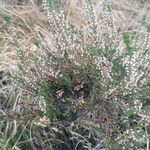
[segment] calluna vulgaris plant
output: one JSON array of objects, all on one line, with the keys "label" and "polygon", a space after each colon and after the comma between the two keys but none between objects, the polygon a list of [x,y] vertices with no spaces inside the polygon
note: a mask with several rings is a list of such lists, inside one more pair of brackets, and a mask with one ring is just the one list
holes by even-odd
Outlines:
[{"label": "calluna vulgaris plant", "polygon": [[32,52],[28,52],[20,41],[15,40],[15,32],[13,32],[14,38],[13,43],[16,48],[20,62],[18,66],[19,70],[13,77],[15,79],[14,83],[21,91],[20,102],[24,103],[24,106],[31,108],[28,113],[39,112],[39,116],[35,118],[35,124],[39,122],[39,117],[42,123],[50,124],[59,126],[64,125],[68,126],[73,123],[95,128],[103,137],[103,141],[105,144],[107,149],[144,149],[145,146],[149,149],[149,126],[150,121],[149,112],[149,106],[145,105],[148,103],[150,96],[150,85],[149,81],[150,71],[150,52],[149,45],[150,41],[149,30],[147,31],[132,33],[124,31],[120,28],[117,28],[116,23],[113,17],[111,7],[106,1],[103,4],[104,13],[102,15],[103,21],[102,23],[106,25],[106,29],[102,31],[101,27],[99,26],[98,19],[92,5],[89,0],[85,4],[85,16],[87,21],[87,25],[86,29],[78,29],[70,23],[67,13],[61,9],[57,11],[54,10],[49,7],[47,0],[42,4],[45,8],[45,12],[49,21],[49,30],[50,42],[48,47],[42,40],[42,35],[34,25],[29,24],[33,30],[36,38],[34,42],[35,48]]}]

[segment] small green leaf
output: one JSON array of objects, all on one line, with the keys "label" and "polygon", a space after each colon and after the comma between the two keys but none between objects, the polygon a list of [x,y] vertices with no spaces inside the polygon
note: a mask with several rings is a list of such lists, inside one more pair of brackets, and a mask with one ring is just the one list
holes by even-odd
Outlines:
[{"label": "small green leaf", "polygon": [[113,65],[112,69],[113,77],[113,82],[115,85],[120,83],[125,76],[126,74],[126,70],[124,66],[123,67],[123,63],[121,59],[122,58],[118,58],[112,61]]},{"label": "small green leaf", "polygon": [[66,110],[63,114],[64,117],[69,117],[70,113],[69,110]]},{"label": "small green leaf", "polygon": [[6,24],[10,24],[11,22],[11,17],[7,15],[2,17],[4,18],[3,19]]},{"label": "small green leaf", "polygon": [[89,49],[92,54],[96,56],[100,56],[102,51],[102,50],[96,47],[90,46],[90,48]]},{"label": "small green leaf", "polygon": [[147,18],[147,15],[143,15],[142,20],[140,21],[145,22]]},{"label": "small green leaf", "polygon": [[40,41],[38,37],[36,37],[33,42],[33,44],[39,48],[40,44]]},{"label": "small green leaf", "polygon": [[132,43],[131,38],[127,32],[126,32],[124,33],[123,34],[123,40],[126,47],[126,55],[127,55],[131,56],[133,53],[133,47],[131,45],[131,41]]},{"label": "small green leaf", "polygon": [[47,4],[48,3],[50,8],[53,10],[58,10],[61,6],[60,0],[47,0]]},{"label": "small green leaf", "polygon": [[0,53],[1,53],[3,49],[1,47],[0,49]]},{"label": "small green leaf", "polygon": [[150,33],[150,25],[148,24],[147,23],[146,28],[147,32]]},{"label": "small green leaf", "polygon": [[146,106],[144,106],[143,109],[146,113],[150,113],[150,105]]},{"label": "small green leaf", "polygon": [[46,112],[45,112],[47,117],[53,118],[56,117],[56,114],[52,107],[49,105],[47,105],[46,108]]},{"label": "small green leaf", "polygon": [[72,85],[72,81],[69,76],[63,75],[64,76],[60,77],[59,81],[61,86],[62,86],[68,89],[71,89]]},{"label": "small green leaf", "polygon": [[49,102],[52,97],[53,91],[51,87],[51,85],[49,85],[49,83],[45,81],[44,81],[39,85],[38,85],[37,89],[35,91],[38,96],[43,96],[46,102],[49,104]]}]

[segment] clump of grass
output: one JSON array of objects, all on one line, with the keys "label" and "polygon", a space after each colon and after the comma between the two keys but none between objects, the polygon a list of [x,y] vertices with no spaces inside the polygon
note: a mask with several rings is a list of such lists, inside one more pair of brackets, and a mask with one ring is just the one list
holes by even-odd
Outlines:
[{"label": "clump of grass", "polygon": [[[113,19],[111,7],[108,3],[104,2],[103,5],[105,12],[103,17],[107,24],[109,33],[101,31],[98,25],[96,14],[90,1],[87,1],[85,10],[86,22],[87,20],[86,34],[82,29],[78,29],[71,24],[67,14],[62,11],[58,10],[58,12],[53,10],[51,4],[45,3],[45,7],[49,24],[49,32],[50,42],[47,47],[43,41],[41,32],[32,24],[29,25],[35,35],[33,42],[35,50],[29,53],[22,42],[15,39],[15,33],[12,28],[13,38],[12,43],[17,51],[19,60],[18,71],[16,74],[12,75],[13,79],[13,84],[21,93],[18,98],[19,102],[23,104],[22,110],[22,116],[26,116],[26,114],[36,114],[30,118],[34,121],[34,126],[40,123],[45,123],[42,119],[46,119],[46,126],[56,126],[60,128],[63,126],[68,127],[73,123],[76,125],[81,124],[85,127],[94,128],[100,136],[99,144],[104,143],[103,146],[107,149],[140,149],[145,147],[149,148],[149,131],[148,127],[149,121],[149,113],[144,105],[149,99],[149,74],[150,70],[149,65],[149,33],[146,32],[142,33],[137,32],[133,34],[117,28]],[[92,148],[91,143],[83,136],[72,132],[73,136],[72,139],[76,139],[75,145],[89,149]],[[11,144],[19,147],[18,141],[25,138],[20,135],[15,142]],[[50,141],[53,148],[57,149],[58,145]],[[35,147],[30,136],[31,145],[27,148]],[[24,130],[29,130],[26,126]],[[66,142],[65,136],[63,140]],[[78,139],[82,138],[82,142]],[[27,132],[27,139],[29,139]],[[49,137],[45,139],[50,140]],[[40,133],[38,129],[38,134]]]}]

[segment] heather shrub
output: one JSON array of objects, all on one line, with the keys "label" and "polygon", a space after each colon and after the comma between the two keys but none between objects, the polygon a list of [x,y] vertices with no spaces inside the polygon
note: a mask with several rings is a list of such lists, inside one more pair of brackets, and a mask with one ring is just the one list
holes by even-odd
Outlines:
[{"label": "heather shrub", "polygon": [[[45,9],[46,16],[49,21],[49,33],[47,33],[50,40],[49,45],[46,45],[42,34],[31,21],[27,22],[34,34],[34,38],[33,42],[34,46],[32,51],[28,51],[23,42],[17,40],[15,31],[11,30],[13,38],[12,43],[18,55],[18,59],[19,63],[17,72],[12,74],[14,88],[21,92],[17,99],[22,106],[20,111],[25,115],[30,114],[34,125],[39,125],[56,127],[60,128],[64,127],[69,128],[72,124],[76,125],[80,125],[86,128],[90,128],[100,136],[94,138],[99,138],[99,147],[96,149],[105,149],[101,145],[107,149],[149,149],[149,110],[150,86],[149,79],[150,71],[149,28],[148,24],[143,28],[143,32],[135,32],[125,31],[117,26],[113,17],[112,8],[110,4],[106,2],[103,3],[104,14],[102,14],[103,22],[106,26],[105,31],[100,27],[96,14],[90,1],[85,2],[85,16],[87,23],[86,28],[79,29],[71,24],[66,11],[59,7],[59,1],[52,3],[45,1],[43,5]],[[98,143],[94,141],[93,147],[89,139],[84,138],[72,132],[76,145],[83,148],[88,149],[97,148]],[[54,144],[54,148],[59,147]],[[80,137],[82,142],[80,143]]]}]

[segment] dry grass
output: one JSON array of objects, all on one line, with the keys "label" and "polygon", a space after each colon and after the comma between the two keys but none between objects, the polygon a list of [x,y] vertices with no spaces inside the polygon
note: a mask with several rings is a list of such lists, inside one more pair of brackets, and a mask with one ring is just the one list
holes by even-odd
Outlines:
[{"label": "dry grass", "polygon": [[[17,5],[16,1],[5,1],[5,3],[1,0],[0,11],[0,40],[1,40],[0,45],[1,52],[0,55],[0,70],[14,69],[16,66],[16,61],[15,52],[10,44],[11,37],[11,33],[9,31],[10,26],[16,33],[17,31],[18,38],[21,42],[22,40],[30,52],[33,48],[33,41],[35,36],[31,28],[27,23],[30,18],[37,29],[42,34],[47,46],[49,45],[50,41],[48,34],[47,36],[49,26],[46,17],[42,11],[42,7],[40,1],[37,1],[38,6],[31,0],[27,3],[21,6]],[[143,4],[138,0],[126,1],[122,0],[118,1],[119,0],[109,0],[114,6],[113,12],[113,16],[115,20],[115,24],[117,28],[120,27],[131,32],[143,32],[142,27],[143,29],[142,23],[142,19],[146,18],[145,24],[150,23],[150,10],[148,1],[143,3]],[[71,1],[61,0],[64,7],[68,12],[70,16],[71,21],[76,27],[81,28],[86,31],[86,27],[87,25],[85,17],[83,13],[84,9],[84,0],[81,1],[77,0],[69,0]],[[100,28],[101,28],[101,32],[109,32],[107,29],[107,25],[104,21],[105,18],[102,17],[103,13],[105,15],[101,4],[105,0],[93,0],[95,10],[97,14]],[[5,16],[10,16],[11,20],[11,25],[7,25],[3,18]]]},{"label": "dry grass", "polygon": [[[15,36],[19,42],[24,44],[22,46],[30,58],[30,51],[36,50],[35,49],[34,43],[36,39],[36,35],[32,27],[33,24],[36,30],[41,35],[43,44],[47,47],[50,47],[51,43],[49,32],[49,23],[46,16],[43,11],[43,7],[40,1],[28,0],[22,5],[18,5],[17,0],[10,1],[6,1],[0,0],[0,71],[4,71],[9,70],[9,71],[16,70],[18,61],[16,56],[16,52],[12,46],[11,42],[14,37]],[[145,25],[150,24],[150,6],[149,2],[142,2],[139,0],[109,0],[110,3],[112,3],[114,9],[112,10],[116,28],[121,28],[125,31],[142,33]],[[69,14],[70,20],[72,24],[81,29],[86,33],[87,24],[86,19],[84,15],[84,0],[61,0],[62,4],[65,9]],[[11,90],[12,86],[5,86],[0,89],[4,91],[5,95],[5,100],[7,100],[7,108],[10,108],[10,110],[0,110],[5,115],[6,112],[15,112],[19,113],[21,108],[17,106],[18,101],[17,98],[20,93],[14,95],[14,92]],[[99,27],[102,33],[105,32],[109,32],[109,26],[105,20],[105,12],[102,7],[103,0],[92,0],[99,22]],[[10,139],[11,139],[18,129],[19,123],[15,121],[6,123],[6,128],[4,133],[4,137],[9,138],[5,145],[6,147]],[[28,123],[27,122],[23,129],[27,129]],[[32,146],[32,137],[30,137],[29,140]],[[5,126],[5,122],[4,121],[0,127]],[[41,135],[37,132],[36,138]],[[8,15],[9,19],[10,17],[10,22],[6,19]],[[47,135],[45,135],[47,141],[48,139]],[[18,148],[14,146],[12,149]],[[29,131],[30,135],[32,133]],[[16,35],[13,34],[16,33]]]}]

